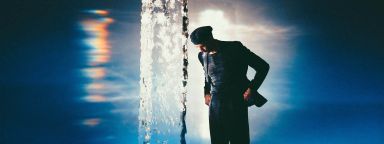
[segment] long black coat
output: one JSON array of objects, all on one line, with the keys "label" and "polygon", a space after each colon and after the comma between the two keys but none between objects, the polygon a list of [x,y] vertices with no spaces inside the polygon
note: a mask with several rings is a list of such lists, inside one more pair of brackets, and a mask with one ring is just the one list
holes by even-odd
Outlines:
[{"label": "long black coat", "polygon": [[[209,106],[209,117],[211,141],[212,144],[218,144],[229,143],[227,142],[246,144],[250,142],[249,134],[248,113],[248,109],[242,94],[248,87],[256,89],[258,88],[265,77],[270,66],[262,59],[256,55],[240,43],[236,41],[232,42],[222,41],[218,41],[219,43],[217,48],[217,52],[222,54],[223,65],[225,73],[223,81],[224,89],[222,86],[217,93],[213,93],[210,105]],[[249,66],[255,69],[258,74],[255,75],[255,79],[259,82],[248,80],[246,75],[248,67]],[[206,79],[204,88],[205,94],[210,93],[211,86],[211,82],[206,70],[208,68],[204,68]],[[204,66],[205,64],[202,51],[198,55],[200,63]]]},{"label": "long black coat", "polygon": [[[258,86],[255,86],[256,81],[252,80],[252,81],[248,80],[247,75],[248,65],[257,71],[256,72],[264,71],[269,69],[269,64],[261,58],[249,50],[249,49],[242,45],[242,43],[238,41],[219,41],[218,48],[218,52],[222,53],[225,67],[225,71],[229,73],[229,76],[226,82],[230,83],[228,88],[224,88],[227,90],[226,92],[237,94],[244,92],[248,88],[254,89],[258,90]],[[209,75],[206,81],[205,80],[204,93],[206,94],[210,93],[211,85],[211,81]],[[199,52],[198,56],[200,63],[204,66],[203,52]],[[256,80],[256,74],[254,78]]]}]

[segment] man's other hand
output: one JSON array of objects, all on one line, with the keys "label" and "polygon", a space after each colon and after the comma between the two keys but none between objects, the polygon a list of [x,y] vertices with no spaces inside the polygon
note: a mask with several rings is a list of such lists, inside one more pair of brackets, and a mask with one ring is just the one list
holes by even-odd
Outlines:
[{"label": "man's other hand", "polygon": [[249,87],[244,93],[243,95],[244,99],[244,100],[248,101],[248,100],[251,96],[251,90]]},{"label": "man's other hand", "polygon": [[205,97],[205,103],[208,107],[209,106],[211,99],[211,95],[209,94],[205,94],[204,99]]}]

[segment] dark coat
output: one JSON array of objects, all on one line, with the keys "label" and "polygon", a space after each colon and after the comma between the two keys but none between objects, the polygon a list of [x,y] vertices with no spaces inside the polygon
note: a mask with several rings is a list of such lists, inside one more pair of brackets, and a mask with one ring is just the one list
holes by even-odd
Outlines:
[{"label": "dark coat", "polygon": [[[229,74],[228,81],[225,81],[230,83],[226,89],[237,94],[245,91],[248,87],[252,89],[256,89],[257,90],[260,85],[255,83],[257,82],[255,81],[257,74],[252,81],[248,80],[247,75],[248,66],[249,66],[256,70],[257,73],[261,72],[266,74],[269,69],[269,64],[261,58],[249,50],[249,49],[242,45],[242,43],[238,41],[219,41],[218,48],[218,52],[222,53],[225,69]],[[210,77],[208,75],[208,80],[205,81],[204,92],[206,94],[210,93],[211,85]],[[200,62],[204,68],[203,56],[203,52],[199,52],[198,57]]]}]

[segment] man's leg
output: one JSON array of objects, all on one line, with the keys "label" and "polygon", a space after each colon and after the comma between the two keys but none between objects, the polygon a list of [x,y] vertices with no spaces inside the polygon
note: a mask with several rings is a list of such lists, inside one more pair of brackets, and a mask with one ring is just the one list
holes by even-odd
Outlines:
[{"label": "man's leg", "polygon": [[217,101],[211,101],[211,103],[209,109],[209,120],[210,128],[211,144],[228,144],[229,142],[228,134],[226,133],[225,120],[226,120],[224,116],[223,109],[222,104],[221,104]]},{"label": "man's leg", "polygon": [[231,144],[249,144],[250,142],[249,132],[248,113],[248,108],[246,105],[242,104],[235,104],[231,112],[231,117],[229,118],[231,121],[231,125],[230,123],[231,128],[230,134],[230,140]]}]

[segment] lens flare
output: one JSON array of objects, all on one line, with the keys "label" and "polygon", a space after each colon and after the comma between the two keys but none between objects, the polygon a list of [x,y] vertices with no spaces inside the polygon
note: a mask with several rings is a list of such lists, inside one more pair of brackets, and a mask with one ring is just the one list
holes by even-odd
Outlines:
[{"label": "lens flare", "polygon": [[107,100],[107,98],[105,96],[101,95],[90,95],[84,98],[84,100],[88,102],[106,102]]},{"label": "lens flare", "polygon": [[87,87],[85,87],[87,91],[95,91],[105,89],[105,84],[98,82],[94,82],[92,83],[91,83],[87,85],[85,86]]},{"label": "lens flare", "polygon": [[83,70],[84,74],[87,76],[92,79],[101,79],[105,77],[106,73],[106,69],[102,67],[93,67],[91,68],[87,68]]},{"label": "lens flare", "polygon": [[87,19],[81,22],[82,29],[90,36],[88,38],[84,40],[84,43],[90,48],[87,53],[89,53],[89,57],[88,62],[89,65],[94,66],[106,63],[109,61],[111,50],[109,49],[111,48],[110,43],[108,40],[109,33],[108,28],[108,26],[115,21],[111,18],[105,17],[101,17],[103,18],[95,19]]},{"label": "lens flare", "polygon": [[105,10],[91,10],[87,11],[90,13],[97,14],[103,16],[105,16],[109,14],[109,11]]},{"label": "lens flare", "polygon": [[100,124],[101,123],[101,119],[97,118],[89,118],[91,119],[87,119],[83,120],[82,124],[86,126],[93,127],[94,127]]},{"label": "lens flare", "polygon": [[101,93],[106,87],[103,81],[107,74],[107,69],[102,65],[109,62],[111,57],[111,47],[110,43],[108,39],[109,35],[108,27],[114,20],[108,17],[109,11],[103,10],[89,10],[88,13],[95,14],[90,16],[82,21],[80,23],[82,29],[88,36],[84,39],[84,43],[88,49],[86,52],[87,56],[87,67],[82,69],[82,72],[85,77],[89,78],[92,82],[85,86],[85,88],[90,95],[86,96],[82,98],[85,102],[93,103],[108,102],[110,101],[108,97]]}]

